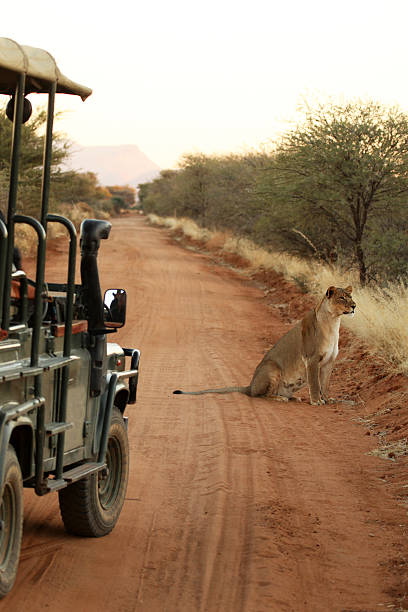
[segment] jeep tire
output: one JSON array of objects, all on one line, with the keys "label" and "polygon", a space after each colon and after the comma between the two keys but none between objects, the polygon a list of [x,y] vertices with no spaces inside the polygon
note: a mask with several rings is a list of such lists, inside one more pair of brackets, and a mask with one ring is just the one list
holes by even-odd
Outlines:
[{"label": "jeep tire", "polygon": [[88,476],[59,491],[59,502],[62,519],[67,532],[75,535],[93,537],[99,537],[109,534],[114,527],[118,519],[125,499],[129,469],[129,452],[127,430],[121,412],[114,406],[108,440],[107,451],[105,461],[107,468],[99,472]]},{"label": "jeep tire", "polygon": [[18,459],[13,447],[9,445],[6,453],[4,477],[4,487],[3,494],[0,505],[0,598],[3,598],[11,589],[15,580],[19,561],[23,528],[23,512],[24,512],[22,475]]}]

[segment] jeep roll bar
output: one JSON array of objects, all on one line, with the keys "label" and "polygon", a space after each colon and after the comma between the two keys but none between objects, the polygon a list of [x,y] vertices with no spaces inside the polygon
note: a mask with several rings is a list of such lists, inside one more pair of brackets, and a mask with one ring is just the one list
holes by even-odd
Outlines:
[{"label": "jeep roll bar", "polygon": [[[92,93],[91,89],[72,81],[62,74],[52,56],[46,50],[21,45],[8,38],[0,38],[0,94],[12,95],[13,105],[13,118],[10,177],[8,200],[8,208],[6,216],[7,237],[4,236],[4,229],[0,227],[1,240],[0,253],[5,249],[5,262],[0,270],[0,326],[6,333],[10,328],[11,279],[14,244],[14,230],[16,211],[21,140],[21,126],[23,122],[23,114],[25,95],[32,93],[48,94],[47,123],[44,143],[40,222],[45,231],[47,222],[52,149],[52,139],[55,93],[78,95],[84,100]],[[39,260],[37,270],[44,273],[45,261],[45,251],[39,250]],[[39,229],[28,217],[19,216],[19,222],[31,224],[38,233]],[[43,287],[37,282],[36,291],[41,292]]]},{"label": "jeep roll bar", "polygon": [[[42,318],[42,296],[44,281],[46,250],[46,230],[48,222],[58,222],[66,226],[70,235],[70,246],[68,266],[66,321],[66,328],[64,340],[64,354],[61,360],[62,373],[61,394],[61,417],[65,419],[67,391],[68,386],[73,305],[76,246],[76,230],[70,221],[58,215],[48,215],[48,209],[52,154],[52,141],[55,95],[61,93],[80,96],[84,101],[93,91],[69,79],[62,74],[52,56],[45,50],[27,46],[22,46],[9,38],[0,38],[0,93],[11,96],[6,115],[13,121],[12,134],[8,205],[6,216],[6,224],[0,223],[0,338],[8,334],[10,327],[10,316],[12,277],[12,268],[15,236],[14,229],[16,223],[28,224],[36,231],[38,240],[30,366],[34,379],[34,398],[33,402],[37,402],[37,417],[35,469],[35,487],[38,494],[44,493],[46,488],[43,479],[43,452],[45,436],[44,403],[42,396],[42,369],[39,365],[39,346]],[[21,143],[21,125],[29,117],[31,106],[24,97],[31,93],[41,93],[48,95],[46,130],[44,140],[40,220],[16,213]],[[56,477],[61,478],[64,448],[64,427],[60,427],[61,431],[58,435]],[[22,297],[23,304],[22,311],[26,313],[27,291]],[[27,316],[22,316],[22,323],[27,324]],[[23,115],[28,106],[28,117]]]}]

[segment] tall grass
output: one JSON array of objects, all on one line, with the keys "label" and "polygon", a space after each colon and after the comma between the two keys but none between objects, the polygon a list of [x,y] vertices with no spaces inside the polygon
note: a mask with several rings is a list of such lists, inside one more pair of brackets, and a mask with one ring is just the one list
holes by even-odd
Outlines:
[{"label": "tall grass", "polygon": [[167,228],[174,232],[180,232],[194,241],[207,244],[209,248],[215,247],[229,253],[234,253],[247,260],[250,273],[259,270],[273,270],[283,275],[285,279],[295,282],[304,287],[313,295],[319,296],[330,286],[353,286],[353,297],[358,305],[354,318],[344,317],[343,324],[364,341],[368,349],[380,356],[389,370],[398,373],[408,374],[408,286],[401,282],[392,284],[386,289],[375,287],[360,287],[357,271],[345,271],[335,266],[329,266],[299,258],[280,252],[273,253],[259,247],[249,240],[237,237],[227,232],[213,231],[200,227],[190,219],[163,218],[151,213],[148,217],[150,223]]}]

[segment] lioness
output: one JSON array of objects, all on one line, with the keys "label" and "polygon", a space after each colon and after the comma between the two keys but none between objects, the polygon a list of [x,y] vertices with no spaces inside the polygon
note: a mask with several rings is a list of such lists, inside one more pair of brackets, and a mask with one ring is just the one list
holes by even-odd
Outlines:
[{"label": "lioness", "polygon": [[340,319],[342,315],[353,316],[356,305],[351,296],[352,287],[338,288],[330,286],[317,306],[311,311],[294,327],[289,331],[269,350],[256,368],[250,385],[245,387],[232,387],[209,389],[198,391],[188,391],[174,390],[174,394],[189,394],[196,395],[208,393],[227,393],[237,391],[253,397],[265,396],[275,400],[287,401],[293,398],[293,394],[308,383],[311,405],[321,405],[329,401],[327,394],[329,382],[335,360],[338,353],[338,346]]}]

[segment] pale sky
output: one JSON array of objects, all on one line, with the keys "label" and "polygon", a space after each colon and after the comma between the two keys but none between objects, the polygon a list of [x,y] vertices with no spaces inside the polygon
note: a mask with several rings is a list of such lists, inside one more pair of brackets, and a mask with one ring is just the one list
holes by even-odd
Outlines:
[{"label": "pale sky", "polygon": [[[226,153],[256,148],[289,127],[302,100],[370,98],[385,104],[396,104],[408,113],[408,0],[256,0],[173,0],[126,1],[122,0],[72,0],[63,3],[57,0],[20,1],[3,3],[1,36],[12,38],[19,43],[44,48],[54,56],[61,71],[69,78],[92,88],[94,94],[85,102],[70,96],[58,95],[57,109],[67,111],[56,127],[82,146],[135,144],[162,168],[174,167],[185,152]],[[31,102],[44,97],[31,95]]]}]

